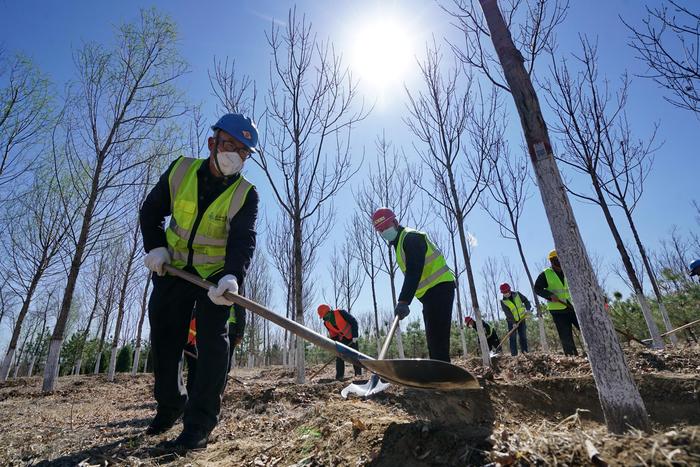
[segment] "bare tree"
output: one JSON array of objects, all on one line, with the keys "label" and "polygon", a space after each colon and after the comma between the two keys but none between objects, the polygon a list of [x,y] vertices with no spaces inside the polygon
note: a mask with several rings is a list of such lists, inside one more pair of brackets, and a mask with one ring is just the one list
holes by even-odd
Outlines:
[{"label": "bare tree", "polygon": [[121,26],[117,32],[117,44],[112,50],[93,44],[86,44],[75,55],[78,79],[65,107],[70,111],[64,124],[65,142],[56,149],[56,163],[63,161],[70,167],[71,179],[58,190],[63,198],[67,192],[78,192],[84,203],[78,210],[81,218],[72,237],[75,243],[59,315],[54,329],[44,374],[43,392],[52,391],[55,387],[60,351],[64,338],[66,324],[81,266],[94,241],[107,233],[114,234],[113,225],[118,215],[134,208],[118,202],[123,188],[134,184],[142,179],[144,168],[150,161],[165,155],[143,150],[149,142],[167,140],[173,136],[164,131],[164,122],[180,114],[180,96],[174,87],[175,80],[185,72],[186,66],[177,53],[175,28],[170,20],[154,10],[143,10],[137,22]]},{"label": "bare tree", "polygon": [[148,293],[150,285],[150,281],[151,273],[149,272],[145,274],[145,279],[140,304],[140,311],[137,328],[131,374],[134,375],[138,372],[140,356],[142,348],[142,336],[143,326],[148,306]]},{"label": "bare tree", "polygon": [[[269,265],[266,258],[263,254],[261,249],[256,249],[246,276],[245,287],[246,296],[252,300],[264,304],[269,304],[272,299],[272,283],[269,271]],[[259,359],[260,351],[259,347],[264,333],[264,320],[258,319],[254,313],[250,313],[247,321],[248,335],[248,366],[253,367],[259,363]]]},{"label": "bare tree", "polygon": [[[119,267],[114,273],[119,275],[121,280],[114,333],[111,345],[111,351],[107,377],[109,381],[114,381],[116,366],[116,361],[121,335],[122,326],[126,309],[126,301],[130,291],[131,275],[136,257],[139,253],[140,239],[140,230],[138,226],[138,220],[137,216],[133,216],[131,222],[127,222],[126,231],[132,233],[131,237],[125,240],[128,242],[123,250],[124,254],[121,259]],[[140,206],[148,191],[143,190],[140,202],[135,205]],[[144,189],[148,186],[144,184]]]},{"label": "bare tree", "polygon": [[[399,152],[387,138],[384,131],[375,141],[376,159],[369,169],[366,179],[359,190],[354,194],[361,213],[364,218],[361,222],[369,224],[373,214],[376,209],[383,206],[390,207],[402,222],[414,222],[417,226],[422,223],[420,219],[422,213],[416,211],[417,193],[406,182],[410,177],[409,169],[404,165]],[[378,269],[388,275],[392,301],[391,306],[393,310],[397,302],[396,279],[398,268],[393,247],[389,245],[385,245],[376,237],[376,232],[371,232],[379,244],[380,258]],[[399,325],[395,336],[399,357],[404,358],[403,344]],[[375,316],[379,312],[375,308]],[[377,322],[377,331],[379,326]]]},{"label": "bare tree", "polygon": [[608,428],[614,432],[623,432],[630,426],[645,430],[651,429],[646,408],[624,359],[623,353],[610,318],[604,311],[604,296],[590,264],[561,176],[552,152],[552,147],[536,94],[522,56],[516,47],[496,0],[479,0],[487,23],[489,33],[520,117],[521,123],[554,241],[570,285],[571,293],[584,337],[589,349],[589,357],[602,408]]},{"label": "bare tree", "polygon": [[350,313],[354,304],[359,297],[364,283],[364,277],[362,273],[362,267],[359,262],[353,255],[354,244],[351,230],[348,230],[348,234],[339,252],[335,246],[331,257],[331,263],[329,267],[329,271],[333,288],[334,301],[335,306],[341,306]]},{"label": "bare tree", "polygon": [[454,266],[454,270],[456,281],[456,301],[459,330],[460,330],[460,340],[464,357],[468,356],[468,351],[465,331],[463,310],[466,310],[466,302],[463,307],[461,295],[460,278],[466,269],[460,267],[454,233],[457,229],[455,219],[446,207],[439,211],[439,215],[446,228]]},{"label": "bare tree", "polygon": [[247,115],[253,115],[255,111],[257,96],[257,90],[254,80],[248,75],[237,76],[237,72],[235,60],[230,61],[227,56],[222,63],[221,59],[214,58],[214,62],[213,69],[208,72],[210,84],[214,97],[216,98],[218,110],[231,113],[241,113]]},{"label": "bare tree", "polygon": [[103,248],[100,253],[98,261],[93,262],[90,273],[91,287],[93,294],[93,299],[87,321],[81,335],[77,352],[74,368],[74,374],[78,375],[81,374],[83,353],[85,344],[91,328],[92,323],[98,311],[99,306],[101,302],[103,290],[102,285],[106,279],[107,273],[107,262],[108,256],[107,249]]},{"label": "bare tree", "polygon": [[28,192],[17,198],[16,203],[11,209],[14,213],[14,220],[8,226],[8,242],[4,244],[6,257],[10,259],[9,269],[5,270],[5,276],[10,279],[10,284],[23,302],[17,317],[7,350],[0,369],[0,381],[6,380],[25,318],[30,308],[32,300],[42,281],[52,274],[53,267],[60,254],[67,235],[66,223],[71,221],[70,214],[66,217],[55,194],[57,178],[50,176],[45,169],[37,172],[35,180]]},{"label": "bare tree", "polygon": [[488,184],[490,197],[496,205],[489,204],[488,199],[482,198],[481,205],[492,219],[497,223],[501,236],[515,241],[522,264],[526,274],[535,305],[539,328],[540,342],[543,352],[547,353],[549,351],[546,337],[542,312],[538,295],[534,292],[534,281],[524,253],[520,232],[520,222],[526,202],[530,196],[529,184],[530,176],[528,161],[524,156],[512,156],[507,143],[502,138],[498,143],[496,150],[490,158],[492,178],[492,182]]},{"label": "bare tree", "polygon": [[0,89],[0,187],[11,183],[17,186],[17,179],[24,175],[35,160],[29,153],[42,144],[40,135],[46,135],[52,126],[51,103],[48,80],[26,57],[19,55],[9,57],[0,49],[0,75],[3,85]]},{"label": "bare tree", "polygon": [[[96,353],[96,359],[93,373],[97,375],[100,371],[102,355],[104,348],[105,341],[107,338],[107,333],[110,328],[110,320],[112,315],[114,303],[117,297],[118,289],[119,275],[115,273],[108,276],[108,280],[105,285],[106,286],[101,292],[104,296],[104,301],[102,304],[102,312],[99,336],[99,340]],[[111,251],[108,266],[112,272],[116,270],[119,254]]]},{"label": "bare tree", "polygon": [[646,7],[647,16],[638,27],[623,21],[633,35],[629,45],[636,50],[639,58],[647,65],[649,72],[643,76],[652,79],[671,94],[664,98],[674,106],[690,111],[700,118],[700,10],[694,10],[690,5],[676,0],[664,0],[660,6],[654,8]]},{"label": "bare tree", "polygon": [[553,58],[552,73],[554,82],[545,84],[549,104],[556,116],[557,122],[554,130],[560,134],[564,150],[558,160],[588,177],[594,194],[583,193],[572,188],[572,184],[567,184],[568,191],[577,197],[600,206],[613,238],[629,280],[639,303],[655,347],[662,348],[663,342],[638,276],[610,208],[603,186],[607,183],[604,161],[605,157],[614,158],[618,148],[618,137],[615,133],[615,126],[623,114],[627,99],[628,83],[626,76],[623,77],[621,87],[614,100],[606,82],[600,83],[597,67],[596,46],[582,38],[583,55],[577,58],[583,69],[577,76],[572,76],[567,63]]},{"label": "bare tree", "polygon": [[[643,193],[644,183],[650,172],[653,161],[654,143],[654,134],[646,141],[634,141],[626,116],[622,115],[614,129],[607,129],[606,133],[607,139],[614,139],[605,145],[601,161],[605,171],[605,179],[602,187],[608,196],[611,202],[622,210],[632,233],[638,250],[643,268],[634,266],[635,271],[641,272],[645,269],[658,303],[659,309],[667,331],[671,331],[673,327],[664,303],[663,296],[659,288],[657,278],[640,237],[633,215],[639,201]],[[677,344],[677,337],[671,333],[669,337],[673,345]]]},{"label": "bare tree", "polygon": [[[466,225],[467,216],[476,205],[488,179],[488,154],[492,149],[493,137],[496,130],[495,113],[498,104],[495,95],[490,100],[479,93],[481,107],[475,110],[472,106],[471,76],[462,74],[456,66],[445,74],[441,68],[442,56],[439,47],[426,50],[426,60],[419,65],[426,90],[413,93],[406,89],[409,100],[409,117],[404,120],[412,133],[418,138],[420,145],[414,145],[414,149],[431,176],[424,177],[421,170],[415,172],[414,182],[434,204],[447,211],[455,218],[471,296],[471,303],[475,315],[483,363],[486,367],[491,365],[487,342],[482,323],[481,313],[468,244]],[[461,81],[465,83],[464,88],[457,86]],[[423,180],[432,180],[429,186]]]},{"label": "bare tree", "polygon": [[[307,237],[325,238],[329,230],[322,228],[314,230],[312,224],[324,224],[330,214],[327,204],[355,172],[351,165],[350,138],[352,126],[366,116],[363,110],[353,111],[353,104],[357,97],[357,86],[330,43],[318,41],[305,17],[298,18],[295,9],[291,9],[284,31],[274,22],[267,38],[272,52],[271,83],[267,98],[266,139],[259,161],[267,177],[284,216],[288,218],[292,226],[292,243],[293,295],[297,323],[304,325],[303,243]],[[297,345],[296,382],[303,383],[305,379],[304,345]]]},{"label": "bare tree", "polygon": [[[501,2],[500,8],[508,29],[513,32],[513,40],[522,57],[526,71],[530,77],[534,74],[536,60],[539,55],[554,48],[555,44],[555,30],[565,20],[569,5],[569,0],[506,0]],[[464,66],[473,69],[480,70],[495,87],[510,92],[508,81],[504,75],[497,54],[487,44],[491,35],[481,11],[477,0],[452,0],[453,8],[442,7],[453,17],[456,26],[463,34],[463,44],[451,43],[451,47]]]},{"label": "bare tree", "polygon": [[374,331],[375,335],[378,355],[382,346],[379,326],[379,321],[377,295],[377,277],[380,270],[380,263],[381,247],[379,238],[374,230],[367,221],[367,214],[361,209],[353,215],[350,229],[353,243],[355,247],[352,253],[369,280],[372,299]]}]

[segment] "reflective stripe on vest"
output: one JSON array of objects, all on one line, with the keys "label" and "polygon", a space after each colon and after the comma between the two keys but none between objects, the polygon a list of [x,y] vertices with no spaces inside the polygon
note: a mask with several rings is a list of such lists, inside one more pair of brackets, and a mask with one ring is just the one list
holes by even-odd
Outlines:
[{"label": "reflective stripe on vest", "polygon": [[192,318],[189,325],[187,344],[194,345],[196,345],[196,318]]},{"label": "reflective stripe on vest", "polygon": [[[206,278],[223,269],[231,219],[239,212],[245,201],[247,195],[253,185],[241,176],[209,205],[201,218],[196,232],[192,232],[198,213],[198,188],[197,171],[207,160],[181,157],[175,164],[169,175],[169,186],[171,197],[171,219],[165,234],[173,266],[182,269],[188,264],[188,260],[191,256],[192,265],[201,277]],[[191,240],[191,249],[187,246]]]},{"label": "reflective stripe on vest", "polygon": [[330,318],[326,319],[324,317],[324,324],[330,333],[331,337],[335,337],[339,335],[347,339],[352,339],[352,329],[350,324],[342,315],[339,310],[333,310],[333,320],[335,323],[335,327]]},{"label": "reflective stripe on vest", "polygon": [[547,306],[548,310],[553,311],[559,311],[567,308],[567,303],[569,303],[571,298],[567,281],[565,276],[563,283],[555,271],[551,268],[547,268],[544,272],[547,282],[547,286],[545,289],[557,296],[563,303],[548,301]]},{"label": "reflective stripe on vest", "polygon": [[[494,331],[494,327],[490,325],[489,325],[485,322],[482,321],[482,325],[484,326],[485,330],[486,338],[489,339],[487,338],[491,337]],[[488,331],[487,333],[486,331],[487,329]]]},{"label": "reflective stripe on vest", "polygon": [[236,324],[237,322],[234,306],[231,306],[228,321],[229,324]]},{"label": "reflective stripe on vest", "polygon": [[431,242],[426,233],[408,228],[404,228],[399,237],[396,250],[397,262],[400,269],[405,274],[406,270],[405,261],[405,253],[403,247],[403,243],[407,234],[413,232],[421,235],[425,238],[427,246],[425,261],[415,296],[420,299],[429,289],[438,284],[444,282],[455,281],[454,273],[450,270],[443,255],[437,247]]},{"label": "reflective stripe on vest", "polygon": [[512,292],[511,295],[512,300],[510,299],[502,299],[502,303],[504,303],[510,310],[513,316],[513,318],[516,322],[520,321],[524,317],[526,310],[523,304],[519,294]]}]

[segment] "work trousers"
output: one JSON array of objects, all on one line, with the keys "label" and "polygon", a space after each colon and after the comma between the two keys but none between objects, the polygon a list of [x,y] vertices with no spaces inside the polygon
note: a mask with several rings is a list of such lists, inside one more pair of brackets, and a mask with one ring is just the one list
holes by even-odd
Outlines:
[{"label": "work trousers", "polygon": [[450,362],[450,341],[452,318],[452,313],[455,291],[455,282],[444,282],[438,284],[431,288],[419,299],[423,305],[423,310],[422,310],[426,333],[426,337],[428,348],[430,359],[440,360]]},{"label": "work trousers", "polygon": [[[520,342],[520,350],[524,353],[528,352],[527,333],[527,322],[523,319],[518,328],[516,332],[515,332],[509,336],[509,343],[510,351],[512,356],[517,356],[518,352],[517,343],[518,338]],[[508,320],[507,324],[509,333],[512,330],[515,325],[516,324]]]},{"label": "work trousers", "polygon": [[487,342],[489,349],[490,350],[494,352],[500,352],[501,348],[499,347],[500,341],[499,337],[495,329],[494,329],[489,337],[487,337]]},{"label": "work trousers", "polygon": [[[336,380],[340,380],[344,377],[345,369],[345,361],[338,357],[336,360]],[[349,340],[340,340],[339,342],[349,347],[359,351],[359,345],[357,342],[353,343],[351,339]],[[353,365],[354,373],[356,377],[362,374],[362,367],[359,365]]]},{"label": "work trousers", "polygon": [[573,336],[573,326],[580,330],[576,315],[573,309],[565,309],[567,310],[555,311],[550,311],[560,339],[562,346],[565,355],[578,355]]},{"label": "work trousers", "polygon": [[[216,305],[208,298],[206,290],[173,276],[160,277],[153,274],[153,289],[149,303],[149,318],[155,382],[154,391],[158,413],[171,414],[183,412],[183,422],[185,429],[190,427],[210,431],[214,428],[218,421],[229,361],[229,350],[228,327],[229,307]],[[197,325],[197,371],[189,395],[182,379],[182,357],[194,308]]]},{"label": "work trousers", "polygon": [[[191,344],[186,344],[184,355],[187,363],[187,369],[186,388],[188,394],[192,393],[192,389],[196,378],[198,356],[197,355],[197,348]],[[227,374],[230,373],[233,358],[233,354],[236,348],[233,342],[235,337],[231,331],[232,326],[229,325],[229,357],[227,370]]]}]

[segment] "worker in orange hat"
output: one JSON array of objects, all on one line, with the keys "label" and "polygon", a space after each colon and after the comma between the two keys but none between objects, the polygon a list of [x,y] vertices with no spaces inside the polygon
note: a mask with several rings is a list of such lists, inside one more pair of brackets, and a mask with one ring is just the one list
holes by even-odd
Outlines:
[{"label": "worker in orange hat", "polygon": [[[339,309],[332,310],[330,306],[326,304],[320,304],[317,309],[318,314],[328,331],[331,339],[359,351],[358,339],[359,329],[357,321],[349,312]],[[336,380],[343,381],[345,369],[345,364],[344,360],[338,357],[336,360]],[[362,367],[358,365],[353,365],[355,376],[361,375],[362,371]]]}]

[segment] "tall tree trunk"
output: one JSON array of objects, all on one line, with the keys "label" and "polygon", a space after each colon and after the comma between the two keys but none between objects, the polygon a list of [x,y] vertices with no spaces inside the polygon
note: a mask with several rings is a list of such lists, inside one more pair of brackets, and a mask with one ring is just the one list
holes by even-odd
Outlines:
[{"label": "tall tree trunk", "polygon": [[[296,315],[296,320],[300,325],[304,326],[303,289],[303,268],[302,245],[302,223],[300,214],[294,217],[293,228],[293,244],[294,266],[294,307]],[[296,339],[296,380],[297,384],[305,384],[305,367],[304,342],[300,339]]]},{"label": "tall tree trunk", "polygon": [[[482,320],[482,316],[478,300],[476,287],[467,242],[466,233],[464,227],[464,219],[460,209],[456,213],[457,227],[468,280],[471,301],[472,307],[474,311],[479,345],[481,352],[483,366],[491,367],[491,362],[490,353]],[[453,196],[456,196],[456,189],[453,189]]]},{"label": "tall tree trunk", "polygon": [[379,325],[378,310],[378,306],[376,294],[376,285],[374,276],[370,276],[370,283],[372,299],[374,316],[375,333],[376,339],[377,351],[377,355],[379,355],[381,348],[381,341]]},{"label": "tall tree trunk", "polygon": [[35,274],[31,281],[13,329],[12,335],[4,358],[1,366],[0,367],[0,382],[5,382],[9,373],[11,364],[13,359],[23,323],[29,310],[30,305],[37,286],[40,279],[43,274],[43,270]]},{"label": "tall tree trunk", "polygon": [[137,373],[139,366],[139,362],[141,349],[142,333],[148,302],[148,292],[150,284],[150,272],[146,277],[146,282],[142,296],[141,305],[141,310],[137,330],[137,334],[131,374],[134,375]]},{"label": "tall tree trunk", "polygon": [[118,307],[118,311],[113,340],[112,339],[110,358],[108,373],[108,381],[114,381],[116,366],[116,360],[118,352],[118,344],[120,339],[121,331],[125,310],[125,304],[133,263],[139,244],[138,240],[140,229],[134,227],[131,241],[131,245],[121,286]]},{"label": "tall tree trunk", "polygon": [[496,0],[479,0],[482,7],[493,43],[517,108],[555,244],[570,284],[571,293],[582,332],[589,347],[589,357],[602,408],[608,429],[616,433],[623,433],[630,425],[649,432],[650,426],[647,411],[627,365],[610,317],[604,312],[604,295],[597,281],[588,257],[552,151],[552,147],[534,88],[524,65],[523,57],[515,46],[500,11]]},{"label": "tall tree trunk", "polygon": [[[663,296],[659,288],[655,273],[652,267],[645,249],[642,243],[632,216],[632,213],[623,199],[623,208],[630,228],[641,256],[651,284],[658,302],[659,310],[663,320],[667,332],[673,331],[673,326],[671,322],[664,303]],[[678,339],[674,332],[673,334],[668,334],[668,336],[674,346],[678,344]]]},{"label": "tall tree trunk", "polygon": [[598,203],[602,210],[607,223],[612,234],[618,251],[619,252],[626,272],[638,301],[652,339],[654,348],[660,349],[663,348],[663,341],[652,315],[651,308],[643,292],[640,282],[632,264],[631,258],[628,253],[608,205],[596,174],[591,172],[591,178],[594,189],[598,199]]},{"label": "tall tree trunk", "polygon": [[455,272],[457,280],[456,281],[456,287],[457,309],[459,322],[460,338],[461,343],[463,352],[463,356],[466,358],[468,354],[464,325],[464,319],[462,311],[461,295],[460,290],[459,283],[459,279],[460,273],[458,273],[459,267],[458,269],[457,253],[455,241],[453,235],[449,235],[451,240],[452,249]]},{"label": "tall tree trunk", "polygon": [[[397,303],[397,295],[395,283],[395,277],[396,275],[394,265],[394,259],[392,247],[388,245],[388,267],[392,299],[392,307],[395,307]],[[398,354],[400,359],[404,359],[405,357],[404,349],[402,339],[401,323],[399,322],[396,329],[394,338],[396,341]]]}]

